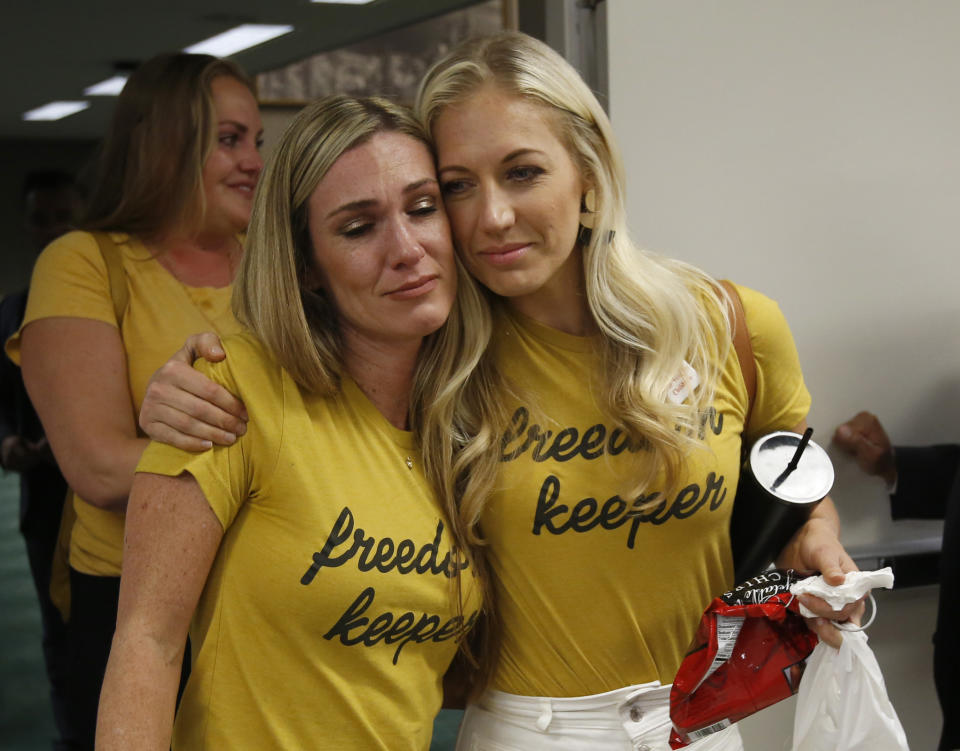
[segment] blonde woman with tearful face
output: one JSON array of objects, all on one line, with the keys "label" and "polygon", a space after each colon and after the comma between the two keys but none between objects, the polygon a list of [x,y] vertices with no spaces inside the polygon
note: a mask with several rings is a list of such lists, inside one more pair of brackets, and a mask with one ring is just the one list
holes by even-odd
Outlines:
[{"label": "blonde woman with tearful face", "polygon": [[[69,603],[57,603],[68,609],[67,728],[63,742],[71,749],[93,749],[98,698],[116,618],[126,508],[135,466],[148,441],[136,429],[136,416],[149,378],[190,333],[212,329],[224,335],[240,329],[229,308],[230,289],[262,164],[259,148],[263,128],[250,80],[235,64],[205,55],[163,54],[145,62],[132,74],[118,100],[81,230],[66,234],[46,248],[35,265],[23,327],[7,346],[12,357],[20,362],[29,396],[39,415],[58,464],[72,489],[64,520],[76,519],[69,531]],[[107,239],[113,251],[99,247]]]},{"label": "blonde woman with tearful face", "polygon": [[[490,665],[465,714],[457,749],[666,749],[669,732],[669,688],[707,603],[734,583],[728,528],[742,442],[776,429],[804,430],[810,403],[789,329],[774,301],[738,286],[756,362],[758,391],[747,423],[748,395],[731,337],[729,299],[715,281],[691,266],[642,251],[630,242],[626,228],[623,168],[608,119],[587,86],[564,60],[544,44],[519,33],[466,42],[434,66],[422,83],[416,110],[434,140],[440,182],[460,258],[485,289],[486,316],[473,322],[479,329],[491,324],[490,344],[470,380],[460,388],[453,414],[427,422],[426,444],[443,445],[445,496],[473,543],[485,545],[492,585],[496,627],[480,662]],[[185,431],[218,441],[214,426],[233,426],[239,409],[223,394],[202,407],[189,394],[203,388],[183,361],[141,417],[141,423],[163,422],[172,440],[191,441]],[[838,519],[827,499],[778,558],[783,566],[820,570],[834,584],[855,566],[838,541]],[[735,725],[697,742],[702,749],[741,749],[738,729]],[[821,601],[808,600],[811,610],[840,621],[855,613],[855,605],[835,613]],[[811,625],[835,645],[840,633],[819,618]],[[195,340],[192,347],[206,350],[210,342]],[[199,429],[186,412],[208,424]]]},{"label": "blonde woman with tearful face", "polygon": [[[426,458],[416,447],[424,405],[446,386],[466,377],[484,342],[463,324],[480,308],[480,295],[456,261],[426,135],[410,112],[384,100],[331,96],[303,110],[284,133],[262,176],[234,294],[234,309],[246,331],[223,341],[226,360],[203,368],[209,379],[241,397],[251,417],[250,428],[231,445],[198,454],[153,442],[139,463],[129,504],[118,622],[100,705],[97,749],[168,749],[191,749],[261,748],[420,751],[429,747],[433,718],[441,706],[441,680],[463,636],[476,619],[481,598],[470,566],[424,473]],[[193,655],[191,674],[174,721],[178,658],[189,625]]]}]

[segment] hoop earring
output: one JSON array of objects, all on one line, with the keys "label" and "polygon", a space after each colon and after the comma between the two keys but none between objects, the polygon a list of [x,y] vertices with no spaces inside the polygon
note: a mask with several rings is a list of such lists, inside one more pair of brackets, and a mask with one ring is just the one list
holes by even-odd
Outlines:
[{"label": "hoop earring", "polygon": [[580,214],[579,226],[577,236],[577,241],[581,246],[585,247],[589,244],[592,237],[592,231],[595,224],[596,193],[594,188],[590,187],[581,197]]},{"label": "hoop earring", "polygon": [[[581,198],[580,215],[580,221],[577,236],[577,242],[583,247],[588,246],[591,240],[596,221],[595,211],[596,211],[596,190],[592,187],[585,192]],[[608,234],[607,239],[607,243],[611,242],[616,233],[612,230]]]}]

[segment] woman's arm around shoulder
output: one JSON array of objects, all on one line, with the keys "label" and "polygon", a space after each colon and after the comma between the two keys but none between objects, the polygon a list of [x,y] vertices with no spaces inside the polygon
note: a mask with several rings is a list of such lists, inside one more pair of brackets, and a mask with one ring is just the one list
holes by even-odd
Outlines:
[{"label": "woman's arm around shoulder", "polygon": [[134,483],[126,523],[126,535],[117,624],[99,705],[96,744],[97,751],[129,749],[165,751],[169,750],[181,663],[190,621],[223,536],[223,529],[196,481],[187,473],[174,477],[139,473]]},{"label": "woman's arm around shoulder", "polygon": [[189,451],[203,451],[215,445],[230,445],[246,431],[247,414],[243,404],[230,392],[195,369],[194,363],[201,358],[209,362],[220,362],[226,355],[216,334],[208,332],[190,336],[182,347],[151,377],[140,412],[139,423],[143,431],[153,439]]}]

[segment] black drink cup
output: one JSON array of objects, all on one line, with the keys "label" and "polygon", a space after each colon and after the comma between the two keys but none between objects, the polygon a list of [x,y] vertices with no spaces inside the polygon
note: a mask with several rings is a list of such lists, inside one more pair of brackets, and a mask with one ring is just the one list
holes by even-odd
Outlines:
[{"label": "black drink cup", "polygon": [[762,572],[806,521],[813,509],[830,492],[834,479],[833,465],[826,452],[818,445],[809,440],[812,428],[803,435],[782,431],[765,435],[754,443],[742,467],[731,518],[730,531],[736,583],[740,583]]}]

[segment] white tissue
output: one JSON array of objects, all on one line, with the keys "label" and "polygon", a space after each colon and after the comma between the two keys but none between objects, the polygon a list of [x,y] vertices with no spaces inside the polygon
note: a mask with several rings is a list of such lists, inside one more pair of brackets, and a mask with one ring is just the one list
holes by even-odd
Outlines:
[{"label": "white tissue", "polygon": [[[860,599],[872,589],[881,587],[889,589],[893,588],[894,576],[890,566],[876,571],[858,571],[848,572],[843,583],[835,586],[827,584],[822,575],[812,576],[801,580],[790,586],[790,591],[793,595],[810,594],[819,597],[828,603],[834,610],[839,611],[846,605]],[[800,603],[800,613],[805,617],[813,617],[817,615]]]}]

